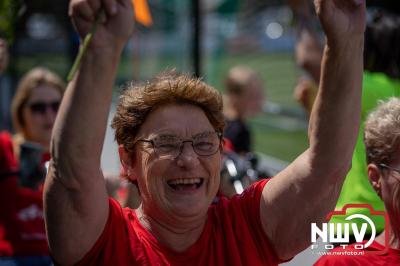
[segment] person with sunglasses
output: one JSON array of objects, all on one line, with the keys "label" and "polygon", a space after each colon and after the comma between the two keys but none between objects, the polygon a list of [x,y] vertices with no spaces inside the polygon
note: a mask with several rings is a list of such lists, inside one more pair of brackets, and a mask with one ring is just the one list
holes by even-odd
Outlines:
[{"label": "person with sunglasses", "polygon": [[[374,190],[384,203],[385,209],[388,215],[388,227],[379,235],[374,240],[366,249],[364,256],[360,255],[351,256],[341,255],[342,247],[332,250],[330,255],[326,255],[320,258],[314,266],[355,265],[400,265],[400,156],[400,98],[392,97],[385,102],[381,101],[379,105],[369,114],[365,122],[364,139],[366,150],[367,171],[368,179]],[[359,252],[355,246],[361,243],[356,243],[345,249],[348,251]],[[380,252],[384,254],[367,254],[367,252]],[[367,240],[363,240],[362,244],[366,244]],[[335,251],[337,255],[333,255]]]},{"label": "person with sunglasses", "polygon": [[[11,108],[13,125],[16,132],[15,138],[17,143],[30,142],[38,144],[42,147],[45,152],[49,152],[51,134],[55,119],[64,91],[65,85],[61,78],[53,72],[47,69],[40,67],[36,67],[28,72],[21,80],[17,88],[16,93],[13,99]],[[18,155],[18,145],[17,146],[16,145]]]},{"label": "person with sunglasses", "polygon": [[0,242],[8,242],[9,246],[3,245],[3,252],[0,244],[0,256],[12,256],[16,258],[28,256],[48,256],[40,260],[45,265],[51,263],[45,233],[42,198],[45,173],[45,164],[50,158],[49,150],[51,135],[58,108],[64,93],[65,85],[59,76],[46,68],[36,67],[24,75],[18,85],[12,104],[11,110],[13,123],[16,133],[12,136],[6,132],[0,132],[0,206],[2,210],[0,217],[0,230],[5,233],[0,235]]},{"label": "person with sunglasses", "polygon": [[127,179],[137,182],[143,203],[136,209],[123,208],[114,200],[107,197],[104,178],[100,166],[100,159],[112,95],[112,90],[121,54],[134,29],[132,4],[130,0],[72,0],[68,11],[82,40],[96,22],[96,31],[82,60],[77,73],[69,84],[56,119],[52,139],[50,168],[45,182],[44,201],[47,236],[52,255],[57,265],[276,265],[291,258],[309,245],[312,222],[322,222],[327,214],[333,209],[344,178],[349,168],[356,139],[360,111],[363,34],[365,26],[365,0],[315,0],[316,8],[327,36],[319,94],[313,111],[310,129],[310,147],[289,166],[273,178],[257,182],[232,199],[220,198],[218,202],[213,202],[219,187],[223,144],[222,140],[224,121],[222,110],[222,98],[219,92],[199,79],[184,75],[164,75],[142,84],[131,83],[121,95],[112,124],[119,147],[119,154]]}]

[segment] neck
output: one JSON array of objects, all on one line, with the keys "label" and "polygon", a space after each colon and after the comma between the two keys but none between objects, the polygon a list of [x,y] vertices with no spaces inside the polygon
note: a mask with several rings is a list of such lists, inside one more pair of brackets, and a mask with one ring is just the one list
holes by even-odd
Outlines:
[{"label": "neck", "polygon": [[223,113],[225,118],[229,120],[234,120],[238,119],[244,121],[245,119],[239,110],[239,109],[230,98],[225,96],[224,101],[224,106]]},{"label": "neck", "polygon": [[198,240],[204,228],[207,219],[207,215],[193,219],[194,218],[183,218],[169,217],[165,219],[153,216],[144,210],[143,205],[139,205],[141,206],[136,210],[136,214],[142,226],[146,228],[158,241],[171,249],[178,252],[182,252],[186,250]]},{"label": "neck", "polygon": [[388,227],[375,239],[380,245],[386,246],[386,233],[388,230],[388,235],[389,239],[388,244],[389,242],[389,247],[395,249],[400,249],[400,232],[395,230],[393,230],[393,226],[390,221]]},{"label": "neck", "polygon": [[228,104],[225,104],[224,111],[224,115],[226,119],[230,120],[234,120],[238,119],[244,122],[248,119],[247,118],[244,114],[245,113],[239,112],[239,110],[238,109]]}]

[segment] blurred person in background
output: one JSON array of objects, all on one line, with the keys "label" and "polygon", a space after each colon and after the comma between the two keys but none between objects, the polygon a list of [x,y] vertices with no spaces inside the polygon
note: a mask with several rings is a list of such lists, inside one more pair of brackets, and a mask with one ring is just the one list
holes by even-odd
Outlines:
[{"label": "blurred person in background", "polygon": [[257,115],[261,112],[265,99],[263,82],[259,74],[251,68],[243,65],[239,65],[230,69],[225,79],[224,109],[223,111],[225,118],[224,138],[228,140],[227,147],[231,149],[235,152],[243,155],[248,152],[252,151],[252,139],[250,130],[247,124],[248,123],[248,119]]},{"label": "blurred person in background", "polygon": [[[378,197],[383,200],[389,219],[388,227],[366,248],[366,252],[376,252],[383,251],[387,248],[389,249],[384,254],[376,255],[369,254],[361,255],[333,255],[334,253],[343,251],[342,246],[330,251],[332,254],[321,257],[314,265],[317,266],[337,266],[344,265],[349,266],[366,265],[387,265],[389,266],[400,265],[400,182],[400,99],[393,97],[386,102],[382,102],[373,112],[369,114],[365,124],[364,141],[366,149],[367,173],[368,180],[374,189]],[[351,251],[357,254],[360,250],[353,245],[346,247],[346,251]],[[385,231],[387,231],[389,239],[385,239],[386,236]],[[361,243],[366,244],[367,240]]]},{"label": "blurred person in background", "polygon": [[16,133],[13,138],[15,151],[17,157],[19,156],[21,144],[28,143],[36,145],[42,149],[44,156],[48,158],[51,134],[55,119],[63,94],[65,88],[65,84],[59,76],[46,68],[38,67],[29,71],[21,80],[18,86],[12,102],[12,118],[14,129]]},{"label": "blurred person in background", "polygon": [[51,134],[57,112],[66,86],[59,76],[47,69],[40,67],[36,67],[24,75],[19,83],[17,90],[12,102],[12,120],[16,133],[13,137],[7,132],[0,132],[0,177],[0,204],[1,210],[0,223],[3,231],[2,242],[10,244],[3,247],[3,251],[0,250],[0,255],[22,259],[28,256],[46,256],[31,261],[31,265],[47,265],[50,261],[48,247],[46,239],[43,214],[42,191],[46,171],[45,164],[50,158],[49,150]]},{"label": "blurred person in background", "polygon": [[[365,33],[364,54],[364,65],[361,118],[364,122],[368,113],[377,106],[379,100],[385,100],[393,96],[400,97],[400,15],[382,7],[370,9]],[[367,178],[367,171],[365,147],[363,140],[364,123],[362,121],[352,160],[352,166],[345,180],[336,208],[341,210],[346,203],[369,203],[376,210],[384,210],[383,201],[378,197]],[[312,73],[318,73],[317,69],[320,69],[322,52],[317,44],[319,41],[316,33],[307,33],[313,28],[305,27],[302,34],[310,37],[300,38],[296,46],[296,57],[299,64],[313,79],[308,79],[306,83],[300,81],[295,90],[294,96],[307,111],[311,112],[317,92],[319,77]],[[309,10],[310,1],[302,0],[296,2],[294,13],[298,13],[297,17],[309,20],[306,24],[311,25],[311,21],[317,17],[304,14],[304,10]],[[369,216],[374,222],[378,232],[384,230],[384,221],[369,213],[367,209],[350,208],[348,215],[359,213]],[[331,223],[344,223],[345,216],[332,216]],[[362,223],[357,219],[356,222]]]},{"label": "blurred person in background", "polygon": [[132,209],[136,209],[140,206],[141,200],[137,182],[131,180],[124,170],[121,165],[120,175],[111,174],[113,173],[103,172],[103,174],[105,179],[105,183],[108,195],[116,200],[120,205],[124,207],[128,207]]},{"label": "blurred person in background", "polygon": [[323,47],[316,29],[318,21],[312,8],[312,0],[289,0],[288,3],[292,11],[296,38],[295,49],[294,51],[296,64],[304,71],[298,80],[294,90],[293,96],[310,115],[311,109],[316,98],[321,69],[320,70],[323,51]]},{"label": "blurred person in background", "polygon": [[[223,112],[225,120],[224,135],[224,144],[225,156],[221,176],[220,193],[229,198],[240,193],[259,178],[258,173],[255,172],[258,165],[258,159],[254,153],[252,148],[253,140],[251,131],[248,124],[248,120],[261,112],[265,101],[264,88],[263,82],[260,76],[255,70],[248,66],[243,65],[239,65],[231,68],[228,72],[224,82],[225,85],[223,99]],[[252,169],[252,176],[247,175],[248,169]],[[232,172],[231,167],[237,168]],[[266,178],[266,175],[261,178]]]},{"label": "blurred person in background", "polygon": [[11,87],[11,81],[10,77],[6,73],[9,63],[9,55],[8,44],[7,40],[1,37],[1,31],[0,33],[0,130],[11,130],[10,108],[9,103],[12,97]]}]

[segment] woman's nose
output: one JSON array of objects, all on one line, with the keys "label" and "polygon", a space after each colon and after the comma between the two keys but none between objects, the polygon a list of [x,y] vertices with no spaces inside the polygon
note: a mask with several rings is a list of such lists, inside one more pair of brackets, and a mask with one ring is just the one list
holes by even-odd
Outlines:
[{"label": "woman's nose", "polygon": [[182,145],[180,154],[176,157],[178,166],[183,167],[187,167],[189,168],[197,165],[199,162],[198,156],[195,151],[194,151],[192,142],[188,142],[183,142]]}]

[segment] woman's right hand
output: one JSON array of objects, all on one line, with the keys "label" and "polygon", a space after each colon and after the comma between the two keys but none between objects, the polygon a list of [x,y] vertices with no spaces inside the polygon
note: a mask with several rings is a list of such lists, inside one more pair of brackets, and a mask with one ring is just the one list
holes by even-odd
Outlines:
[{"label": "woman's right hand", "polygon": [[82,40],[92,29],[97,17],[101,14],[95,33],[90,44],[90,49],[122,49],[125,44],[133,32],[134,26],[133,10],[131,0],[71,0],[69,8],[69,15],[70,15],[74,25]]},{"label": "woman's right hand", "polygon": [[366,15],[365,0],[314,0],[316,11],[327,38],[328,44],[330,43],[341,46],[355,40],[362,39],[364,35],[366,20]]}]

